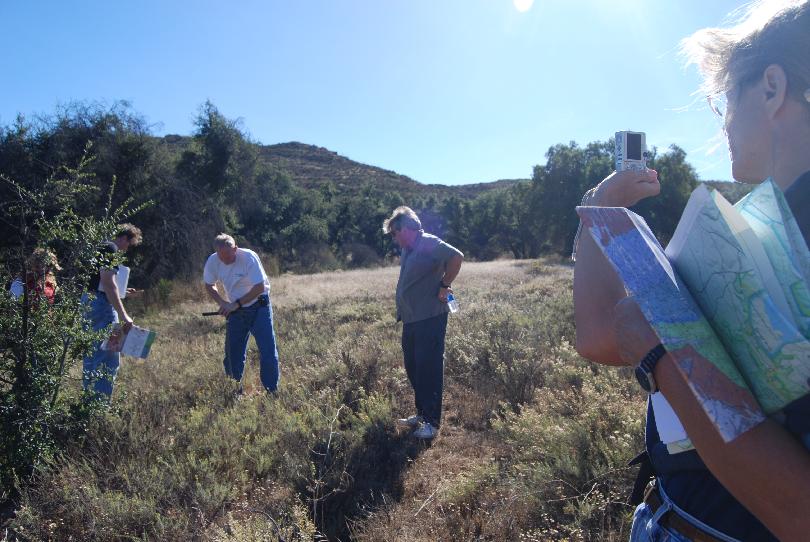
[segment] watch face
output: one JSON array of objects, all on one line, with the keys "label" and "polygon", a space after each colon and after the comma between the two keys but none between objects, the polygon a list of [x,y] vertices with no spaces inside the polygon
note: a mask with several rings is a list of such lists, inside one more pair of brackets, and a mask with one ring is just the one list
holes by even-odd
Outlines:
[{"label": "watch face", "polygon": [[641,367],[635,367],[635,375],[638,382],[642,389],[648,393],[652,393],[655,387],[654,382],[652,375],[645,370]]}]

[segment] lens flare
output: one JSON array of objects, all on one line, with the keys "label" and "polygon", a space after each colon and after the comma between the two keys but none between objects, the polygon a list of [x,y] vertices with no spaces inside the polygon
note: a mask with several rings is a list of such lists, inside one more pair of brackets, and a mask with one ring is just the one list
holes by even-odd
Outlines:
[{"label": "lens flare", "polygon": [[518,11],[522,13],[527,12],[532,6],[535,0],[513,0],[513,4]]}]

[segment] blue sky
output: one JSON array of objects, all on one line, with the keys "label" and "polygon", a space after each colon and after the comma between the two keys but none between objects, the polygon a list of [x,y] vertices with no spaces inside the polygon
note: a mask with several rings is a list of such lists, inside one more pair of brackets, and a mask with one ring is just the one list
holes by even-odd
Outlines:
[{"label": "blue sky", "polygon": [[731,179],[725,144],[710,155],[707,150],[719,133],[719,123],[694,93],[700,81],[694,68],[685,71],[676,51],[679,40],[699,28],[719,24],[741,0],[535,0],[528,10],[521,13],[514,4],[530,0],[400,0],[130,1],[80,1],[0,2],[0,125],[11,124],[17,115],[49,114],[71,100],[103,101],[126,100],[151,123],[155,134],[190,134],[199,105],[210,99],[227,118],[240,118],[251,138],[265,144],[296,141],[322,146],[355,160],[396,171],[425,183],[456,184],[528,177],[553,143],[603,141],[620,129],[646,131],[648,144],[664,150],[674,143],[684,148],[702,179]]}]

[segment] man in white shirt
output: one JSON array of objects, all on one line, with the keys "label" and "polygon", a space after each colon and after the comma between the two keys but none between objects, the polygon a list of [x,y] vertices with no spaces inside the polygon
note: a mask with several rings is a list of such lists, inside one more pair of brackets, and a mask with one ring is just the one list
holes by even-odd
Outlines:
[{"label": "man in white shirt", "polygon": [[[226,374],[240,383],[239,392],[243,391],[241,381],[244,369],[249,334],[254,335],[260,354],[260,374],[262,383],[266,391],[272,394],[277,390],[279,375],[278,355],[272,317],[272,309],[269,298],[270,283],[257,254],[251,250],[237,247],[233,237],[224,233],[217,236],[214,241],[215,251],[207,260],[204,269],[204,281],[207,292],[220,308],[219,313],[227,318],[224,365]],[[218,290],[218,281],[224,291]]]}]

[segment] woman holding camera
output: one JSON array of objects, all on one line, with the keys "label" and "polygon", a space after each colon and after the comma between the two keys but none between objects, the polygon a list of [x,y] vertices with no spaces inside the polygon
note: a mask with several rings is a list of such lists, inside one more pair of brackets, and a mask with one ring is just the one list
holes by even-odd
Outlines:
[{"label": "woman holding camera", "polygon": [[[662,353],[653,367],[654,379],[683,424],[696,450],[669,456],[656,431],[654,418],[648,408],[647,452],[656,476],[656,485],[636,511],[630,540],[806,540],[810,529],[810,451],[802,445],[801,436],[768,419],[728,443],[720,437],[670,355]],[[714,111],[722,116],[732,160],[732,176],[738,181],[756,184],[770,177],[782,189],[806,240],[810,231],[810,108],[810,1],[759,2],[748,7],[739,25],[725,29],[704,29],[684,41],[683,48],[690,61],[700,67]],[[636,365],[652,351],[659,341],[589,235],[580,236],[575,269],[574,293],[578,351],[586,358],[609,365]],[[627,207],[660,191],[656,172],[616,172],[600,184],[588,204]],[[810,404],[805,403],[801,417],[810,421]]]}]

